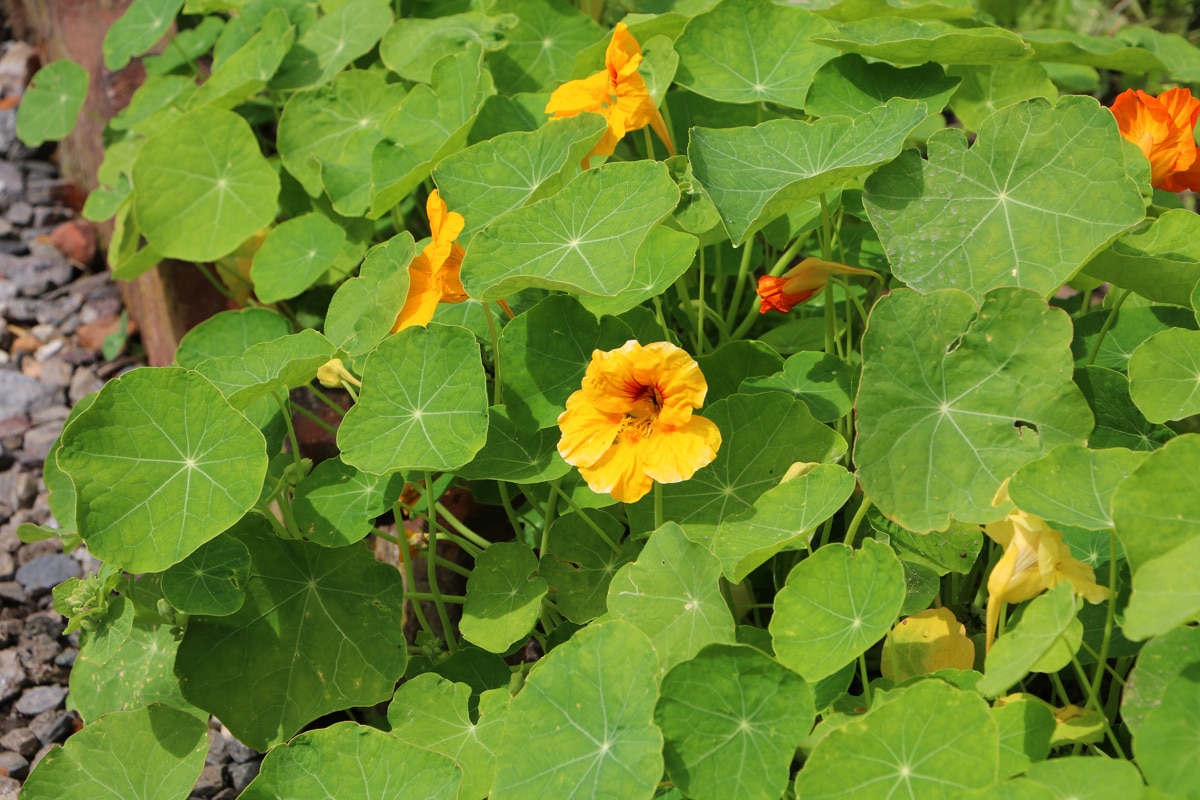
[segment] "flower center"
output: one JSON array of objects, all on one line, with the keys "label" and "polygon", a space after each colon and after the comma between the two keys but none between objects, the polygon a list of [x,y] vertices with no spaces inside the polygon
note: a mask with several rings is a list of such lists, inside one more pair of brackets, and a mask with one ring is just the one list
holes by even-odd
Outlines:
[{"label": "flower center", "polygon": [[618,437],[635,444],[653,433],[653,426],[659,415],[663,402],[662,396],[656,386],[643,386],[639,388],[629,409],[625,414]]}]

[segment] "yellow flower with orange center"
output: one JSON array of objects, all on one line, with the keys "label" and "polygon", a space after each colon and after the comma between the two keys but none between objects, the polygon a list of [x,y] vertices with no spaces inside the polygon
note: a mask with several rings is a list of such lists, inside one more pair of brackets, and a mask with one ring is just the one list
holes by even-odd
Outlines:
[{"label": "yellow flower with orange center", "polygon": [[1151,182],[1154,187],[1168,191],[1200,190],[1200,159],[1194,135],[1194,130],[1200,111],[1200,100],[1194,98],[1189,90],[1177,87],[1154,97],[1141,90],[1127,90],[1117,97],[1111,108],[1122,136],[1139,147],[1149,160],[1152,168]]},{"label": "yellow flower with orange center", "polygon": [[615,27],[605,55],[606,69],[581,80],[572,80],[557,88],[552,94],[545,110],[552,120],[567,118],[583,112],[599,113],[606,118],[608,126],[604,135],[583,160],[583,167],[587,167],[590,157],[596,155],[607,156],[613,153],[617,143],[629,132],[650,125],[666,146],[670,155],[676,154],[662,116],[652,99],[638,69],[643,57],[639,42],[628,32],[626,24],[622,22]]},{"label": "yellow flower with orange center", "polygon": [[644,346],[632,339],[623,346],[611,351],[594,351],[580,388],[567,399],[566,409],[557,419],[562,434],[557,449],[565,461],[577,467],[590,488],[597,493],[607,493],[620,502],[633,503],[647,494],[655,483],[681,483],[714,459],[721,442],[721,433],[713,422],[692,413],[703,405],[708,385],[696,362],[683,350],[665,341]]},{"label": "yellow flower with orange center", "polygon": [[781,276],[763,276],[759,278],[756,290],[760,298],[760,314],[772,309],[785,313],[797,304],[805,302],[824,290],[831,274],[848,275],[859,274],[880,277],[873,271],[811,257],[804,259]]},{"label": "yellow flower with orange center", "polygon": [[[1015,508],[1002,520],[985,526],[985,533],[1006,550],[989,575],[986,629],[986,648],[990,651],[1001,611],[1006,603],[1018,603],[1032,598],[1064,581],[1071,583],[1076,594],[1093,603],[1100,603],[1109,597],[1109,589],[1097,584],[1093,568],[1072,556],[1059,531],[1051,528],[1043,519]],[[992,505],[1000,505],[1009,500],[1007,482],[1000,487]]]},{"label": "yellow flower with orange center", "polygon": [[432,240],[409,264],[410,284],[405,302],[391,330],[393,334],[404,328],[417,325],[423,326],[431,322],[438,303],[459,303],[469,299],[460,281],[460,270],[465,250],[455,241],[465,226],[465,219],[457,212],[450,212],[436,189],[428,197],[426,209],[429,220]]}]

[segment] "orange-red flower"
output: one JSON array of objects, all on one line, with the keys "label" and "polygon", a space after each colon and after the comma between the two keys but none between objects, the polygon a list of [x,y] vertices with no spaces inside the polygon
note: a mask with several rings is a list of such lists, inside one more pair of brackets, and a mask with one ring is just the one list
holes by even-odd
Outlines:
[{"label": "orange-red flower", "polygon": [[757,292],[761,299],[760,314],[772,309],[786,313],[794,306],[810,299],[825,289],[830,274],[863,274],[878,277],[873,271],[811,257],[804,259],[796,266],[778,277],[768,275],[760,277],[757,286]]},{"label": "orange-red flower", "polygon": [[697,364],[685,351],[665,341],[645,345],[633,340],[612,351],[594,351],[580,389],[568,398],[565,411],[557,419],[562,434],[557,449],[565,461],[577,467],[590,488],[597,493],[607,493],[620,502],[633,503],[647,494],[655,482],[673,483],[685,480],[714,459],[722,439],[716,424],[692,413],[703,404],[708,385]]},{"label": "orange-red flower", "polygon": [[456,303],[465,301],[468,297],[460,281],[459,274],[465,251],[455,240],[465,226],[465,219],[457,212],[450,212],[436,189],[429,195],[426,208],[433,240],[409,264],[410,285],[405,302],[392,328],[392,333],[414,325],[424,326],[430,322],[439,302]]},{"label": "orange-red flower", "polygon": [[616,145],[627,132],[640,129],[649,124],[666,145],[670,154],[674,156],[674,148],[661,115],[650,96],[644,80],[637,71],[643,57],[639,43],[628,31],[625,22],[620,22],[615,28],[605,55],[606,69],[584,79],[568,81],[553,92],[544,111],[554,120],[574,116],[582,112],[602,113],[609,124],[604,135],[583,161],[585,169],[592,155],[608,156],[613,153]]},{"label": "orange-red flower", "polygon": [[1188,89],[1176,88],[1162,93],[1156,98],[1141,90],[1127,90],[1117,97],[1111,108],[1123,137],[1138,146],[1150,161],[1152,170],[1151,182],[1154,187],[1168,191],[1200,190],[1200,159],[1194,135],[1194,130],[1200,111],[1200,101],[1192,96]]}]

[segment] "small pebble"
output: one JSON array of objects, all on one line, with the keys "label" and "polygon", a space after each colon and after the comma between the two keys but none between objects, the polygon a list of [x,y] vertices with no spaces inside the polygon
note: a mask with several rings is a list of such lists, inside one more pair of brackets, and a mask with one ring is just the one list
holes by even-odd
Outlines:
[{"label": "small pebble", "polygon": [[7,649],[0,652],[0,703],[4,703],[19,694],[27,679],[27,674],[15,649]]},{"label": "small pebble", "polygon": [[16,579],[30,593],[49,590],[71,577],[81,577],[81,570],[78,561],[65,554],[56,554],[41,557],[22,566],[17,570]]},{"label": "small pebble", "polygon": [[27,759],[35,754],[42,744],[27,727],[20,727],[9,731],[0,738],[0,747],[18,753]]},{"label": "small pebble", "polygon": [[29,767],[29,761],[16,752],[6,751],[0,751],[0,771],[9,776],[20,779],[25,777]]},{"label": "small pebble", "polygon": [[52,709],[41,713],[31,720],[28,727],[44,745],[63,741],[75,728],[75,722],[77,718],[73,712]]},{"label": "small pebble", "polygon": [[192,795],[206,798],[211,797],[223,788],[225,784],[222,767],[216,764],[206,764],[203,769],[197,781],[192,790]]},{"label": "small pebble", "polygon": [[14,800],[17,798],[21,785],[17,780],[11,777],[0,776],[0,800],[8,800],[9,796]]},{"label": "small pebble", "polygon": [[26,593],[20,584],[15,581],[0,581],[0,599],[12,605],[24,605],[27,601]]},{"label": "small pebble", "polygon": [[37,686],[25,691],[13,706],[17,711],[27,716],[35,716],[41,713],[58,707],[66,696],[68,691],[66,687],[58,686]]},{"label": "small pebble", "polygon": [[261,762],[256,760],[244,763],[235,763],[229,766],[227,771],[230,783],[235,791],[240,793],[259,774]]}]

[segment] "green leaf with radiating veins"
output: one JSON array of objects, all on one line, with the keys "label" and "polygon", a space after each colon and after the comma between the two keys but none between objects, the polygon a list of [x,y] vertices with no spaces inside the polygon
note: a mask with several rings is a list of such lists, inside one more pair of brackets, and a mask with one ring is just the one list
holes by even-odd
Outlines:
[{"label": "green leaf with radiating veins", "polygon": [[456,470],[456,475],[467,480],[502,480],[516,484],[537,483],[555,480],[571,470],[558,454],[556,447],[561,434],[555,426],[533,431],[523,427],[511,419],[505,406],[493,406],[488,409],[489,424],[486,443],[470,463]]},{"label": "green leaf with radiating veins", "polygon": [[793,108],[801,108],[815,72],[838,53],[834,50],[812,44],[812,37],[831,33],[831,24],[804,9],[776,5],[762,0],[725,0],[710,10],[693,18],[676,41],[675,48],[681,58],[675,81],[690,91],[722,102],[743,103],[770,102]]},{"label": "green leaf with radiating veins", "polygon": [[202,614],[220,616],[236,612],[245,600],[244,587],[250,573],[250,553],[241,542],[232,537],[221,536],[203,545],[178,564],[173,565],[163,573],[161,587],[164,596],[174,609],[187,615]]},{"label": "green leaf with radiating veins", "polygon": [[805,103],[805,112],[820,117],[838,115],[861,115],[887,103],[892,97],[903,97],[924,102],[929,113],[935,114],[945,107],[960,80],[949,75],[936,63],[901,69],[882,62],[869,63],[857,54],[845,54],[827,63],[817,72]]},{"label": "green leaf with radiating veins", "polygon": [[1128,639],[1136,641],[1165,634],[1178,626],[1195,620],[1200,613],[1200,526],[1193,522],[1192,527],[1198,531],[1196,535],[1162,555],[1145,562],[1135,570],[1132,580],[1132,593],[1125,609],[1122,631]]},{"label": "green leaf with radiating veins", "polygon": [[264,89],[280,67],[295,41],[296,32],[283,8],[274,8],[263,20],[260,30],[247,42],[219,65],[198,89],[189,97],[188,108],[194,109],[206,106],[233,108]]},{"label": "green leaf with radiating veins", "polygon": [[1009,484],[1009,494],[1016,506],[1024,511],[1058,523],[1093,530],[1107,530],[1115,525],[1110,511],[1113,493],[1142,463],[1149,454],[1120,448],[1092,450],[1076,444],[1065,444],[1056,448],[1042,458],[1027,464],[1014,474]]},{"label": "green leaf with radiating veins", "polygon": [[382,474],[403,469],[451,470],[468,463],[487,441],[487,399],[484,371],[476,338],[464,328],[433,323],[426,327],[411,326],[388,338],[366,358],[363,368],[363,384],[358,403],[345,415],[337,433],[344,462],[365,472]]},{"label": "green leaf with radiating veins", "polygon": [[906,592],[903,567],[889,547],[872,539],[866,539],[859,551],[842,544],[826,545],[797,565],[788,576],[786,586],[777,594],[774,614],[769,625],[777,659],[812,682],[832,675],[883,637],[897,620]]},{"label": "green leaf with radiating veins", "polygon": [[1174,439],[1150,455],[1134,473],[1118,487],[1112,501],[1112,509],[1116,530],[1135,576],[1144,564],[1167,554],[1175,548],[1200,537],[1200,435],[1188,434]]},{"label": "green leaf with radiating veins", "polygon": [[1200,331],[1172,329],[1155,335],[1142,344],[1132,355],[1128,364],[1131,398],[1151,423],[1162,423],[1172,420],[1180,420],[1200,412]]},{"label": "green leaf with radiating veins", "polygon": [[578,300],[595,315],[620,315],[665,292],[693,263],[699,244],[696,236],[662,226],[652,229],[635,255],[633,280],[627,288],[614,296],[581,295]]},{"label": "green leaf with radiating veins", "polygon": [[853,403],[853,390],[859,371],[835,355],[811,351],[802,351],[791,356],[784,362],[783,370],[772,375],[746,378],[737,391],[750,394],[771,391],[787,392],[806,403],[816,420],[823,422],[833,422],[850,413]]},{"label": "green leaf with radiating veins", "polygon": [[434,673],[425,673],[400,685],[389,707],[388,716],[392,735],[410,744],[449,757],[462,770],[463,780],[456,800],[482,800],[487,794],[495,772],[495,751],[498,747],[510,698],[507,689],[489,690],[480,696],[478,722],[472,722],[468,707],[472,692],[468,684],[452,682]]},{"label": "green leaf with radiating veins", "polygon": [[735,624],[719,588],[720,562],[703,547],[689,540],[680,526],[672,522],[664,525],[652,534],[634,563],[625,565],[614,577],[608,589],[607,605],[609,616],[630,622],[649,637],[658,652],[661,672],[690,659],[705,646],[715,643],[733,644]]},{"label": "green leaf with radiating veins", "polygon": [[157,77],[168,75],[182,68],[190,62],[202,57],[208,53],[222,33],[226,21],[220,15],[204,16],[194,27],[175,31],[168,47],[160,54],[148,55],[141,61],[148,77]]},{"label": "green leaf with radiating veins", "polygon": [[977,685],[978,690],[986,696],[995,697],[1003,694],[1029,672],[1038,666],[1038,662],[1050,653],[1077,620],[1076,616],[1079,604],[1074,595],[1072,585],[1066,581],[1030,601],[1018,624],[997,637],[987,657],[984,677]]},{"label": "green leaf with radiating veins", "polygon": [[20,795],[31,800],[67,800],[85,797],[89,800],[157,800],[162,797],[184,797],[199,777],[208,749],[207,727],[204,722],[184,712],[161,703],[143,708],[106,715],[69,739],[63,747],[50,750],[29,776]]},{"label": "green leaf with radiating veins", "polygon": [[884,298],[874,306],[863,343],[864,368],[857,400],[858,426],[855,459],[864,489],[884,514],[911,531],[944,530],[953,518],[966,522],[989,522],[1004,514],[991,503],[1002,481],[1018,469],[1061,443],[1082,443],[1094,424],[1081,392],[1071,381],[1070,321],[1062,311],[1048,307],[1036,294],[1019,288],[989,291],[979,309],[967,294],[949,289],[922,296],[902,289]]},{"label": "green leaf with radiating veins", "polygon": [[534,131],[514,131],[478,143],[446,158],[434,169],[433,175],[441,196],[450,208],[463,215],[466,225],[458,240],[466,246],[475,234],[503,215],[532,201],[555,194],[564,184],[577,174],[580,162],[605,132],[607,124],[599,114],[582,113],[576,116],[554,121]]},{"label": "green leaf with radiating veins", "polygon": [[883,516],[876,507],[872,507],[868,512],[867,520],[876,533],[876,538],[889,544],[901,560],[930,568],[940,576],[952,572],[964,575],[969,574],[982,548],[985,538],[980,526],[952,521],[947,531],[932,531],[925,533],[915,533],[902,527]]},{"label": "green leaf with radiating veins", "polygon": [[259,399],[271,394],[281,394],[293,388],[307,384],[316,376],[317,369],[335,355],[336,349],[323,335],[312,329],[305,329],[299,333],[254,345],[240,355],[222,356],[205,360],[195,367],[196,371],[213,382],[235,408],[242,409]]},{"label": "green leaf with radiating veins", "polygon": [[1089,438],[1089,446],[1097,449],[1119,447],[1142,451],[1153,451],[1176,436],[1170,428],[1149,422],[1133,402],[1130,396],[1128,381],[1124,375],[1114,370],[1095,366],[1088,366],[1076,371],[1074,380],[1080,387],[1093,411],[1096,421],[1095,429]]},{"label": "green leaf with radiating veins", "polygon": [[321,213],[313,212],[287,221],[274,228],[254,255],[250,275],[257,297],[264,303],[273,303],[295,297],[311,287],[332,264],[345,241],[345,230]]},{"label": "green leaf with radiating veins", "polygon": [[291,326],[287,319],[280,314],[264,308],[252,307],[221,312],[205,320],[187,332],[180,342],[175,355],[176,365],[193,370],[199,363],[210,358],[240,354],[254,345],[278,339],[291,333]]},{"label": "green leaf with radiating veins", "polygon": [[332,342],[352,356],[362,356],[374,349],[391,331],[408,294],[410,279],[408,267],[417,251],[411,233],[404,231],[368,251],[358,277],[348,280],[339,286],[330,303],[325,322],[325,335]]},{"label": "green leaf with radiating veins", "polygon": [[996,782],[999,758],[999,731],[982,698],[937,679],[925,679],[899,691],[884,704],[834,730],[816,746],[796,778],[796,793],[807,800],[822,800],[850,796],[863,800],[884,800],[895,797],[935,798],[949,800],[965,790],[986,787]]},{"label": "green leaf with radiating veins", "polygon": [[1080,64],[1104,69],[1139,74],[1168,70],[1162,61],[1151,51],[1108,36],[1091,35],[1070,29],[1046,29],[1022,32],[1022,36],[1034,49],[1033,57],[1038,60],[1072,64]]},{"label": "green leaf with radiating veins", "polygon": [[577,53],[605,37],[605,32],[589,17],[562,0],[500,0],[489,7],[492,13],[516,14],[520,21],[505,33],[506,47],[488,54],[488,63],[501,92],[507,95],[523,92],[535,92],[545,87],[554,87],[571,78]]},{"label": "green leaf with radiating veins", "polygon": [[475,10],[464,13],[428,18],[406,16],[396,20],[384,34],[379,47],[380,58],[389,69],[407,81],[429,83],[432,78],[432,67],[441,58],[461,52],[469,43],[477,43],[486,52],[505,48],[505,32],[517,24],[518,18],[512,14],[488,15]]},{"label": "green leaf with radiating veins", "polygon": [[494,543],[477,557],[466,587],[466,596],[460,627],[463,637],[468,641],[491,652],[503,654],[515,643],[529,634],[538,618],[542,599],[548,591],[548,583],[540,577],[533,577],[539,562],[528,546],[518,542]]},{"label": "green leaf with radiating veins", "polygon": [[[702,413],[717,425],[722,435],[722,442],[714,461],[685,482],[662,485],[664,517],[682,524],[689,538],[709,547],[720,522],[749,511],[762,494],[778,484],[793,462],[833,462],[845,452],[845,440],[830,428],[815,421],[804,403],[778,391],[752,395],[736,394],[705,408]],[[628,507],[632,528],[637,531],[653,529],[653,499],[646,498]]]},{"label": "green leaf with radiating veins", "polygon": [[624,536],[625,526],[609,514],[587,510],[555,518],[548,534],[546,551],[541,554],[539,573],[557,593],[556,605],[565,618],[582,625],[607,611],[607,592],[613,577],[622,566],[635,560],[642,547],[642,542]]},{"label": "green leaf with radiating veins", "polygon": [[967,0],[842,0],[834,3],[828,8],[818,10],[817,13],[828,19],[843,22],[879,17],[893,17],[917,19],[962,19],[971,17],[976,13],[973,5]]},{"label": "green leaf with radiating veins", "polygon": [[712,645],[666,674],[655,716],[665,738],[664,754],[668,775],[687,796],[696,800],[726,800],[730,798],[779,798],[788,783],[789,768],[800,741],[809,733],[815,713],[811,690],[801,678],[752,647],[737,645]]},{"label": "green leaf with radiating veins", "polygon": [[149,244],[163,256],[198,262],[214,260],[228,254],[274,219],[280,179],[259,150],[258,143],[248,123],[234,112],[204,107],[184,114],[142,146],[132,169],[137,220]]},{"label": "green leaf with radiating veins", "polygon": [[972,28],[965,23],[953,23],[939,19],[917,20],[894,17],[878,17],[841,24],[830,33],[811,37],[814,43],[899,65],[935,62],[950,65],[966,64],[971,65],[1002,64],[1026,59],[1033,50],[1016,34],[999,27],[980,25]]},{"label": "green leaf with radiating veins", "polygon": [[44,141],[62,139],[69,135],[74,128],[87,96],[89,79],[88,71],[71,59],[59,59],[41,68],[34,75],[20,100],[17,112],[17,135],[23,143],[31,147],[40,146]]},{"label": "green leaf with radiating veins", "polygon": [[103,42],[104,63],[108,70],[114,72],[123,68],[132,58],[143,54],[162,38],[183,6],[184,0],[135,0],[120,18],[108,29]]},{"label": "green leaf with radiating veins", "polygon": [[1059,95],[1058,89],[1039,61],[1025,61],[1011,64],[979,66],[955,66],[948,69],[946,74],[961,79],[961,84],[950,99],[948,104],[967,130],[978,131],[984,119],[998,109],[1033,97],[1044,97],[1053,102]]},{"label": "green leaf with radiating veins", "polygon": [[766,492],[757,499],[752,510],[723,521],[718,527],[710,546],[715,555],[721,559],[724,575],[733,583],[739,583],[756,568],[780,551],[806,548],[815,528],[835,513],[849,498],[855,486],[855,479],[845,468],[835,464],[818,464],[810,471],[793,478]]},{"label": "green leaf with radiating veins", "polygon": [[135,370],[105,385],[90,408],[64,430],[57,462],[75,483],[78,531],[96,557],[132,572],[151,572],[165,569],[234,524],[257,500],[268,463],[262,434],[227,402],[206,378],[176,367]]},{"label": "green leaf with radiating veins", "polygon": [[696,179],[702,185],[716,207],[735,245],[745,242],[748,236],[801,202],[843,185],[847,180],[864,175],[899,155],[905,138],[927,117],[927,108],[922,102],[899,98],[858,117],[833,116],[810,122],[788,119],[765,122],[752,128],[716,129],[692,128],[688,152]]},{"label": "green leaf with radiating veins", "polygon": [[588,797],[597,800],[651,799],[663,773],[662,734],[653,722],[657,691],[658,658],[653,643],[634,626],[620,619],[590,624],[536,662],[523,687],[509,706],[503,737],[496,755],[497,773],[489,795],[491,800],[522,800],[533,797]]},{"label": "green leaf with radiating veins", "polygon": [[219,717],[240,740],[260,751],[291,737],[307,723],[332,711],[377,703],[390,697],[407,661],[401,621],[403,583],[395,566],[377,562],[371,552],[360,546],[333,549],[298,541],[285,541],[272,534],[263,519],[251,515],[231,533],[249,549],[252,565],[243,606],[231,616],[191,616],[174,666],[185,698]]},{"label": "green leaf with radiating veins", "polygon": [[1200,280],[1200,217],[1184,209],[1170,209],[1145,227],[1129,233],[1116,240],[1108,249],[1101,252],[1085,266],[1085,274],[1100,281],[1110,281],[1154,301],[1190,307],[1192,291]]},{"label": "green leaf with radiating veins", "polygon": [[370,218],[378,218],[402,200],[423,181],[440,161],[466,144],[471,127],[485,100],[496,93],[490,74],[483,65],[483,52],[479,44],[471,43],[461,53],[443,58],[434,65],[432,84],[420,84],[412,89],[397,108],[383,120],[381,130],[384,138],[376,144],[371,158]]},{"label": "green leaf with radiating veins", "polygon": [[1089,97],[1066,96],[1053,105],[1043,99],[1024,101],[995,112],[981,124],[978,138],[969,149],[965,133],[955,129],[940,130],[928,139],[928,161],[909,151],[866,180],[865,207],[891,261],[896,277],[922,292],[947,287],[961,288],[976,297],[997,286],[1024,286],[1047,297],[1097,253],[1146,215],[1140,190],[1125,168],[1126,152],[1112,113]]},{"label": "green leaf with radiating veins", "polygon": [[1041,760],[1027,770],[1026,779],[1050,789],[1060,799],[1071,798],[1075,800],[1139,800],[1144,789],[1142,777],[1132,762],[1108,758],[1100,759],[1078,756]]},{"label": "green leaf with radiating veins", "polygon": [[552,196],[503,215],[473,239],[464,259],[461,276],[468,294],[484,302],[501,298],[525,288],[536,287],[582,294],[615,295],[630,286],[635,276],[635,255],[651,230],[675,209],[680,194],[665,165],[653,161],[613,162],[584,172]]},{"label": "green leaf with radiating veins", "polygon": [[[1155,334],[1174,328],[1196,331],[1197,323],[1192,309],[1168,305],[1152,305],[1131,307],[1127,303],[1117,314],[1112,315],[1110,309],[1098,309],[1075,320],[1075,338],[1073,345],[1077,369],[1086,366],[1095,347],[1101,329],[1108,325],[1093,363],[1098,366],[1126,373],[1130,356],[1141,344]],[[1116,316],[1114,323],[1107,322],[1111,316]]]},{"label": "green leaf with radiating veins", "polygon": [[325,83],[349,64],[372,49],[393,21],[391,3],[386,0],[348,0],[335,10],[321,17],[305,31],[287,55],[271,83],[272,89],[298,89]]},{"label": "green leaf with radiating veins", "polygon": [[1136,738],[1147,716],[1162,705],[1166,687],[1178,677],[1185,676],[1195,679],[1200,676],[1200,627],[1180,627],[1147,642],[1138,653],[1135,665],[1128,677],[1121,699],[1121,718]]},{"label": "green leaf with radiating veins", "polygon": [[770,347],[758,341],[734,340],[721,345],[714,352],[699,356],[696,360],[709,387],[704,402],[711,403],[737,393],[743,382],[777,373],[783,366],[783,359]]},{"label": "green leaf with radiating veins", "polygon": [[374,530],[373,521],[390,509],[400,495],[404,480],[402,475],[387,477],[363,473],[345,464],[337,457],[319,463],[294,489],[292,507],[296,522],[304,538],[322,546],[339,547],[359,541]]},{"label": "green leaf with radiating veins", "polygon": [[1166,67],[1173,80],[1183,83],[1192,83],[1200,81],[1200,52],[1195,45],[1179,34],[1161,32],[1143,25],[1128,25],[1120,28],[1113,37],[1118,40],[1147,49],[1155,55]]},{"label": "green leaf with radiating veins", "polygon": [[305,732],[283,746],[273,748],[262,763],[260,773],[239,796],[245,800],[325,800],[329,798],[361,798],[365,800],[387,800],[391,798],[420,798],[424,800],[456,800],[462,779],[462,772],[450,758],[428,750],[419,748],[376,728],[351,722],[338,722],[332,726]]},{"label": "green leaf with radiating veins", "polygon": [[1057,725],[1051,706],[1036,697],[1019,695],[1016,699],[1008,699],[1004,705],[993,706],[989,712],[998,725],[1000,754],[999,775],[1002,779],[1025,773],[1031,764],[1046,759],[1051,749],[1050,741]]}]

